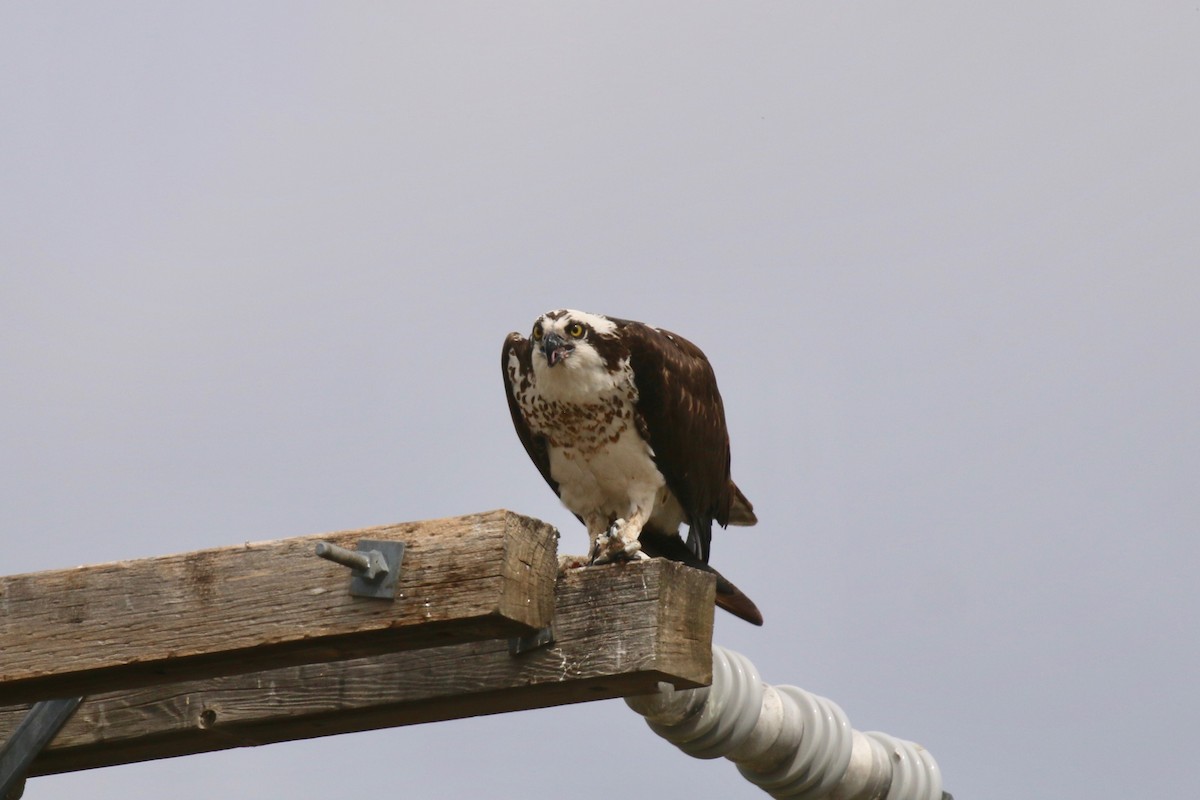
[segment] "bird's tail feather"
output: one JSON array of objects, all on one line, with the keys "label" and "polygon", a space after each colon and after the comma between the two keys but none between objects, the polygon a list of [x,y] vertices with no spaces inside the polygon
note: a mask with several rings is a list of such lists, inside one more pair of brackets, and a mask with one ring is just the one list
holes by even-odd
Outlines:
[{"label": "bird's tail feather", "polygon": [[729,513],[728,524],[736,526],[752,526],[758,522],[751,503],[731,479],[729,483],[732,496]]},{"label": "bird's tail feather", "polygon": [[639,538],[643,552],[652,557],[663,557],[683,563],[694,568],[713,573],[716,577],[716,605],[752,624],[761,626],[763,622],[762,614],[753,602],[731,582],[697,556],[677,534],[669,534],[644,528]]},{"label": "bird's tail feather", "polygon": [[715,570],[709,570],[715,573],[717,578],[716,591],[716,605],[744,620],[758,626],[763,625],[763,616],[752,600]]}]

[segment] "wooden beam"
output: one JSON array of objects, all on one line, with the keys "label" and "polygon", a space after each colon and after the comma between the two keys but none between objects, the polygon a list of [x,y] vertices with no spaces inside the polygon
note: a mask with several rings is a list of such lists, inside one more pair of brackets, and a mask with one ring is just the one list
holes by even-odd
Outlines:
[{"label": "wooden beam", "polygon": [[[385,652],[524,634],[549,624],[553,612],[557,533],[545,523],[502,510],[466,516],[241,545],[176,555],[0,578],[0,705],[71,696],[370,655]],[[315,542],[323,540],[353,549],[359,539],[400,540],[406,544],[395,601],[350,596],[350,570],[314,556]]]},{"label": "wooden beam", "polygon": [[[31,769],[33,776],[230,748],[652,692],[662,680],[683,688],[710,683],[714,577],[670,561],[657,560],[571,571],[559,580],[554,644],[513,656],[505,641],[482,642],[376,656],[366,659],[303,666],[89,697]],[[0,741],[17,724],[22,708],[0,709]]]}]

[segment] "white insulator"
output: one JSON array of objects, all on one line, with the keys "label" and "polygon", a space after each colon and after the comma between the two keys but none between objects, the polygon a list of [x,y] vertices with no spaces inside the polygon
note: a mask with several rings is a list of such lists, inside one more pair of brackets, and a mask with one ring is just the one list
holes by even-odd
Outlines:
[{"label": "white insulator", "polygon": [[739,746],[754,729],[761,708],[762,682],[752,663],[739,653],[714,647],[713,682],[711,686],[695,690],[696,696],[685,699],[685,706],[691,713],[678,721],[647,716],[647,722],[654,731],[694,757],[708,759],[721,757]]},{"label": "white insulator", "polygon": [[702,759],[724,756],[735,762],[743,776],[777,799],[810,800],[827,797],[839,800],[943,800],[940,772],[931,755],[920,746],[879,733],[860,734],[852,729],[843,711],[833,702],[793,686],[763,685],[753,664],[741,654],[713,645],[713,684],[699,689],[677,690],[663,682],[657,694],[625,698],[628,705],[646,718],[651,729],[689,754]]},{"label": "white insulator", "polygon": [[824,797],[840,782],[850,760],[852,739],[850,725],[842,710],[833,702],[792,686],[775,687],[780,699],[781,726],[779,735],[771,749],[777,755],[772,764],[763,764],[761,758],[753,758],[751,764],[739,764],[739,770],[746,778],[777,798],[794,798],[801,800]]},{"label": "white insulator", "polygon": [[898,739],[881,732],[868,732],[863,735],[883,745],[892,762],[892,773],[891,786],[886,800],[900,800],[908,798],[939,800],[944,796],[940,771],[931,754],[918,744]]}]

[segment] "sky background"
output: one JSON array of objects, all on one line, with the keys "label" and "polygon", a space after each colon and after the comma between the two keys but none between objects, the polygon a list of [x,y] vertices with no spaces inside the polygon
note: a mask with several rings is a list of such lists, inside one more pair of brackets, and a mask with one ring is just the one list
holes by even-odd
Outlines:
[{"label": "sky background", "polygon": [[[511,429],[498,363],[504,335],[563,305],[644,321],[682,333],[710,355],[726,402],[735,479],[756,506],[758,527],[715,532],[712,562],[756,600],[767,620],[760,630],[720,613],[714,640],[749,656],[768,683],[797,685],[837,701],[857,727],[924,743],[958,799],[1186,797],[1195,791],[1200,545],[1200,3],[1189,2],[633,3],[117,3],[6,3],[0,6],[0,448],[0,572],[10,574],[507,507],[560,526],[564,552],[583,552],[586,534],[539,478]],[[395,791],[413,797],[765,798],[726,761],[694,761],[657,737],[619,700],[168,760],[31,780],[27,798],[324,798]],[[375,764],[349,781],[336,764]]]}]

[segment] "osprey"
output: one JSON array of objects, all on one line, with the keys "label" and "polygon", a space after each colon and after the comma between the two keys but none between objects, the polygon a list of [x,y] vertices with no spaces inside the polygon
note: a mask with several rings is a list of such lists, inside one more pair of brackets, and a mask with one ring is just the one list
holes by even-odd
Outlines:
[{"label": "osprey", "polygon": [[[586,527],[591,541],[590,558],[575,565],[661,556],[717,574],[717,605],[752,623],[762,625],[762,615],[750,599],[708,565],[712,525],[752,525],[757,522],[750,503],[730,478],[730,447],[722,402],[711,366],[701,350],[681,336],[637,322],[566,309],[544,313],[535,321],[529,338],[510,332],[503,345],[502,368],[510,412],[519,438],[545,480]],[[683,522],[689,527],[686,543],[678,533]]]}]

